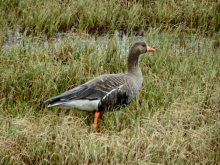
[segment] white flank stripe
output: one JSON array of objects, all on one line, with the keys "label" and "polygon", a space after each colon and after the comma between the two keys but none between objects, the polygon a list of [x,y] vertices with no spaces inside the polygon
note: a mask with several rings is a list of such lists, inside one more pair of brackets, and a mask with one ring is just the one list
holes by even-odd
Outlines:
[{"label": "white flank stripe", "polygon": [[77,109],[83,111],[93,111],[98,110],[98,105],[100,101],[101,100],[70,100],[72,101],[64,102],[60,102],[52,105],[48,105],[48,107],[57,106],[62,109]]}]

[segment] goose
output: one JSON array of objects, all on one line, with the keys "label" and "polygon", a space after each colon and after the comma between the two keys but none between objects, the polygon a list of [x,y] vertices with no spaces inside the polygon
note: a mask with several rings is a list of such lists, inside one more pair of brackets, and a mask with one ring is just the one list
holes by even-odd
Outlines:
[{"label": "goose", "polygon": [[98,118],[101,112],[109,108],[107,107],[114,107],[120,105],[128,104],[135,98],[139,91],[142,85],[143,79],[141,70],[138,64],[139,56],[147,52],[155,52],[156,50],[148,46],[147,46],[145,42],[135,42],[132,46],[129,51],[127,62],[127,72],[124,74],[108,74],[102,75],[83,84],[67,91],[57,96],[48,99],[44,102],[49,102],[48,107],[56,106],[61,109],[77,109],[83,111],[88,111],[94,113],[94,121],[93,126],[96,133],[97,129]]}]

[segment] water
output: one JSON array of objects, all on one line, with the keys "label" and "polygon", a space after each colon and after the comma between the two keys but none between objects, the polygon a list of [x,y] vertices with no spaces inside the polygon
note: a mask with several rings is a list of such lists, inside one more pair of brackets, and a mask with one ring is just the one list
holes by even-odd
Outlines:
[{"label": "water", "polygon": [[[107,50],[109,42],[109,38],[114,38],[114,41],[118,49],[120,50],[121,54],[127,54],[131,45],[135,41],[146,41],[146,36],[128,36],[125,30],[116,31],[112,34],[103,34],[99,35],[95,34],[80,34],[76,31],[73,33],[55,33],[54,37],[49,39],[43,36],[32,37],[25,37],[22,32],[20,34],[19,29],[14,32],[11,30],[9,30],[7,35],[8,37],[4,39],[3,47],[1,48],[10,50],[12,46],[21,46],[25,49],[32,49],[31,54],[35,55],[34,54],[34,48],[38,43],[42,44],[46,47],[53,43],[58,50],[61,44],[67,40],[71,39],[73,44],[78,40],[82,43],[81,47],[85,47],[87,43],[95,45],[96,50]],[[196,35],[184,35],[184,39],[180,38],[183,36],[174,38],[170,41],[170,49],[174,49],[176,52],[176,54],[185,53],[191,53],[197,51],[199,56],[200,51],[203,51],[203,47],[206,46],[212,45],[213,40],[209,38],[205,38],[199,37],[198,39]],[[162,44],[159,33],[157,37],[148,35],[147,37],[149,41],[150,41],[154,44],[154,48],[158,49],[156,48]],[[192,50],[191,48],[186,50],[186,44],[188,47],[193,46]],[[26,40],[32,43],[24,45]],[[197,42],[197,46],[195,46],[195,41]]]}]

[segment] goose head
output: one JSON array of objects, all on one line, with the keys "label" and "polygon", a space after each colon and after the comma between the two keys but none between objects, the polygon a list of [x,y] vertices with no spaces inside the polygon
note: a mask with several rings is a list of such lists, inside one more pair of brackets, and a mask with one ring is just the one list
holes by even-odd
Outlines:
[{"label": "goose head", "polygon": [[147,46],[145,42],[135,42],[132,46],[130,50],[130,54],[133,55],[134,55],[138,56],[147,52],[155,52],[156,50],[148,46]]}]

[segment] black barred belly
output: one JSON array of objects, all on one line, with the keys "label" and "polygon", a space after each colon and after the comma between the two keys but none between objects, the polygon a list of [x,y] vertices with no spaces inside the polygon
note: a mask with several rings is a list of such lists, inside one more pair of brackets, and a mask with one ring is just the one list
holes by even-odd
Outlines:
[{"label": "black barred belly", "polygon": [[102,100],[101,99],[98,105],[98,111],[100,111],[100,112],[105,110],[112,111],[112,110],[120,105],[126,105],[130,103],[133,99],[131,101],[131,97],[130,99],[128,95],[125,91],[125,93],[118,93],[117,95],[109,97],[110,98],[106,98]]}]

